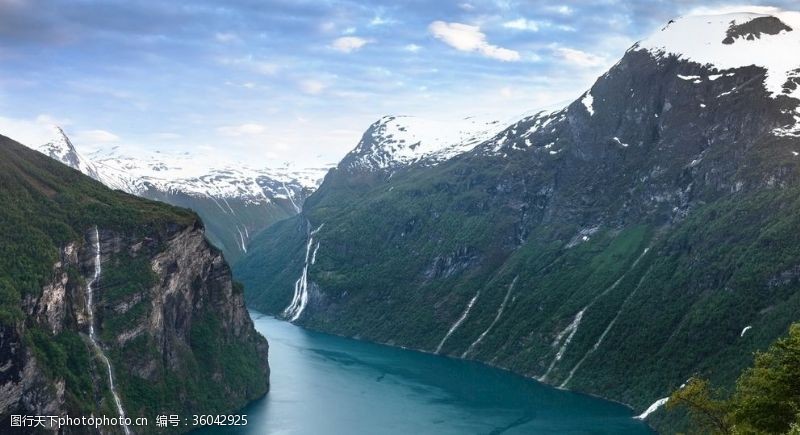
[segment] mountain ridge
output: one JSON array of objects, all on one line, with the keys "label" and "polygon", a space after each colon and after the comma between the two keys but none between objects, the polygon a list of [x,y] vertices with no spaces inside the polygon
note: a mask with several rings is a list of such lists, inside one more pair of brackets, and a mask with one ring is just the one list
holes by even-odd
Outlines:
[{"label": "mountain ridge", "polygon": [[[651,51],[646,39],[633,47],[588,90],[564,109],[541,112],[519,120],[476,147],[437,165],[411,165],[389,177],[376,177],[334,169],[299,215],[270,227],[252,243],[252,253],[234,266],[248,290],[248,304],[278,316],[296,295],[297,276],[305,276],[306,309],[291,316],[301,325],[331,333],[482,361],[558,386],[595,394],[629,404],[658,428],[674,428],[681,423],[661,412],[644,412],[697,372],[709,373],[720,382],[732,379],[750,362],[741,356],[762,348],[784,333],[800,300],[800,286],[793,268],[800,258],[795,239],[800,144],[794,134],[800,103],[791,84],[800,59],[784,51],[790,67],[743,59],[736,65],[696,57],[688,60],[672,49]],[[725,41],[731,28],[738,29],[760,16],[725,16],[703,28],[692,42],[757,52],[776,38],[794,41],[800,33],[791,13],[785,19],[794,30]],[[682,21],[696,26],[709,18],[678,19],[668,27],[683,36]],[[321,228],[314,236],[314,262],[303,252],[309,241],[307,228]]]},{"label": "mountain ridge", "polygon": [[193,209],[199,213],[206,223],[209,239],[224,251],[227,258],[234,261],[246,252],[250,238],[275,221],[299,213],[305,199],[317,186],[327,168],[293,169],[289,167],[259,170],[231,164],[208,168],[198,165],[195,156],[160,153],[138,156],[127,155],[118,147],[96,151],[85,156],[77,150],[62,128],[53,126],[55,139],[35,149],[115,189],[139,196]]}]

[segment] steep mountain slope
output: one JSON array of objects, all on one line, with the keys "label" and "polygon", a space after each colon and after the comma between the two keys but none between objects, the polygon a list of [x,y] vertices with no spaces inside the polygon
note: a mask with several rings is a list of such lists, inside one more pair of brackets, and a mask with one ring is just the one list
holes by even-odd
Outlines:
[{"label": "steep mountain slope", "polygon": [[[635,46],[575,102],[562,109],[526,117],[467,152],[435,165],[410,164],[386,174],[350,170],[346,160],[327,176],[319,190],[307,200],[302,214],[269,228],[252,243],[250,255],[236,265],[251,305],[324,331],[487,362],[559,386],[614,398],[643,412],[698,371],[720,381],[733,379],[750,362],[750,353],[782,335],[800,311],[799,177],[800,151],[800,13],[783,13],[773,16],[750,14],[681,18]],[[659,411],[643,415],[654,425],[671,425]]]},{"label": "steep mountain slope", "polygon": [[[128,416],[153,418],[158,414],[226,413],[265,393],[268,387],[267,342],[254,329],[244,304],[242,287],[234,284],[222,254],[206,242],[202,225],[192,212],[111,190],[75,170],[0,135],[0,233],[0,368],[0,422],[9,429],[11,415]],[[136,427],[103,427],[107,433],[139,432]],[[80,433],[88,428],[71,428]]]},{"label": "steep mountain slope", "polygon": [[206,225],[208,238],[225,253],[226,258],[233,262],[246,252],[250,239],[272,223],[298,213],[305,199],[318,185],[327,169],[319,168],[297,170],[288,167],[284,168],[256,170],[244,166],[209,168],[199,164],[195,156],[162,154],[127,156],[117,147],[83,156],[73,145],[62,129],[55,127],[54,139],[37,150],[102,182],[109,187],[147,198],[191,209],[198,213]]}]

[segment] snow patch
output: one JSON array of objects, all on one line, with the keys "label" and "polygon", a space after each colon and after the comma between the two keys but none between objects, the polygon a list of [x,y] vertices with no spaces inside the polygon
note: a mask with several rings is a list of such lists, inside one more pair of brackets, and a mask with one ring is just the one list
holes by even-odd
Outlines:
[{"label": "snow patch", "polygon": [[[766,89],[772,96],[787,95],[800,100],[800,86],[793,89],[784,89],[784,85],[794,72],[800,65],[800,60],[791,54],[800,51],[800,12],[781,11],[769,15],[750,13],[737,13],[712,16],[692,16],[682,17],[672,21],[659,32],[637,43],[631,50],[645,50],[658,59],[671,55],[717,70],[729,70],[753,65],[765,69],[767,74],[764,83]],[[794,30],[782,30],[774,35],[763,33],[755,37],[745,37],[730,39],[729,32],[736,26],[740,26],[759,18],[775,17]],[[696,79],[696,76],[678,76],[685,80]]]},{"label": "snow patch", "polygon": [[343,160],[349,167],[371,169],[383,169],[425,161],[435,164],[469,151],[487,139],[500,132],[504,125],[496,121],[483,121],[473,117],[469,117],[458,120],[436,120],[410,116],[386,116],[370,126],[357,146]]},{"label": "snow patch", "polygon": [[585,95],[581,100],[581,103],[584,105],[588,112],[590,116],[593,116],[595,112],[594,113],[593,102],[594,100],[591,91],[587,91]]}]

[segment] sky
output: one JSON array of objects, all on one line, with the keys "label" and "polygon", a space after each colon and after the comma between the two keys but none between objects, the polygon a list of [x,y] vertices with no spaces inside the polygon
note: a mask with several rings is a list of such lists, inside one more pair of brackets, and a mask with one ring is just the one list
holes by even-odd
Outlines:
[{"label": "sky", "polygon": [[366,128],[384,115],[409,115],[445,120],[473,116],[505,122],[540,108],[562,105],[578,97],[634,43],[660,28],[670,19],[682,15],[798,7],[798,0],[759,2],[664,0],[526,1],[504,0],[313,0],[0,0],[0,133],[32,145],[48,142],[51,124],[61,125],[84,153],[117,146],[133,155],[139,152],[190,153],[211,162],[236,162],[255,167],[277,167],[289,163],[303,168],[334,164],[357,143]]}]

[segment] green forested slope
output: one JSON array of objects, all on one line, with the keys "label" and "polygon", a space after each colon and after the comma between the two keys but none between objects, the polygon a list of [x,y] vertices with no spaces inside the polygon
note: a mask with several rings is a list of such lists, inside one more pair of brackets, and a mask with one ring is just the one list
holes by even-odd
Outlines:
[{"label": "green forested slope", "polygon": [[[218,251],[204,244],[201,224],[193,212],[112,190],[74,170],[0,135],[0,345],[4,370],[0,380],[11,390],[0,413],[4,425],[10,413],[25,414],[116,415],[104,364],[95,354],[86,335],[85,286],[94,269],[92,246],[87,237],[96,226],[103,240],[103,272],[95,290],[95,328],[114,369],[120,395],[129,416],[154,419],[157,413],[229,412],[267,391],[266,342],[253,329],[249,319],[231,318],[229,313],[245,313],[241,298],[243,288],[234,286],[230,301],[220,300],[224,288],[230,284],[230,274]],[[175,291],[203,297],[203,304],[185,306],[161,293],[161,285],[151,263],[165,253],[184,233],[201,248],[195,268],[212,272],[216,284],[170,281]],[[175,325],[164,325],[160,341],[151,332],[165,314],[194,320],[182,334],[186,334],[188,346],[181,345],[183,338],[173,338]],[[218,267],[206,261],[219,256]],[[211,286],[211,293],[201,293],[199,289]],[[186,268],[185,264],[175,263],[174,269]],[[231,333],[232,324],[240,331]],[[155,425],[143,431],[156,431]]]}]

